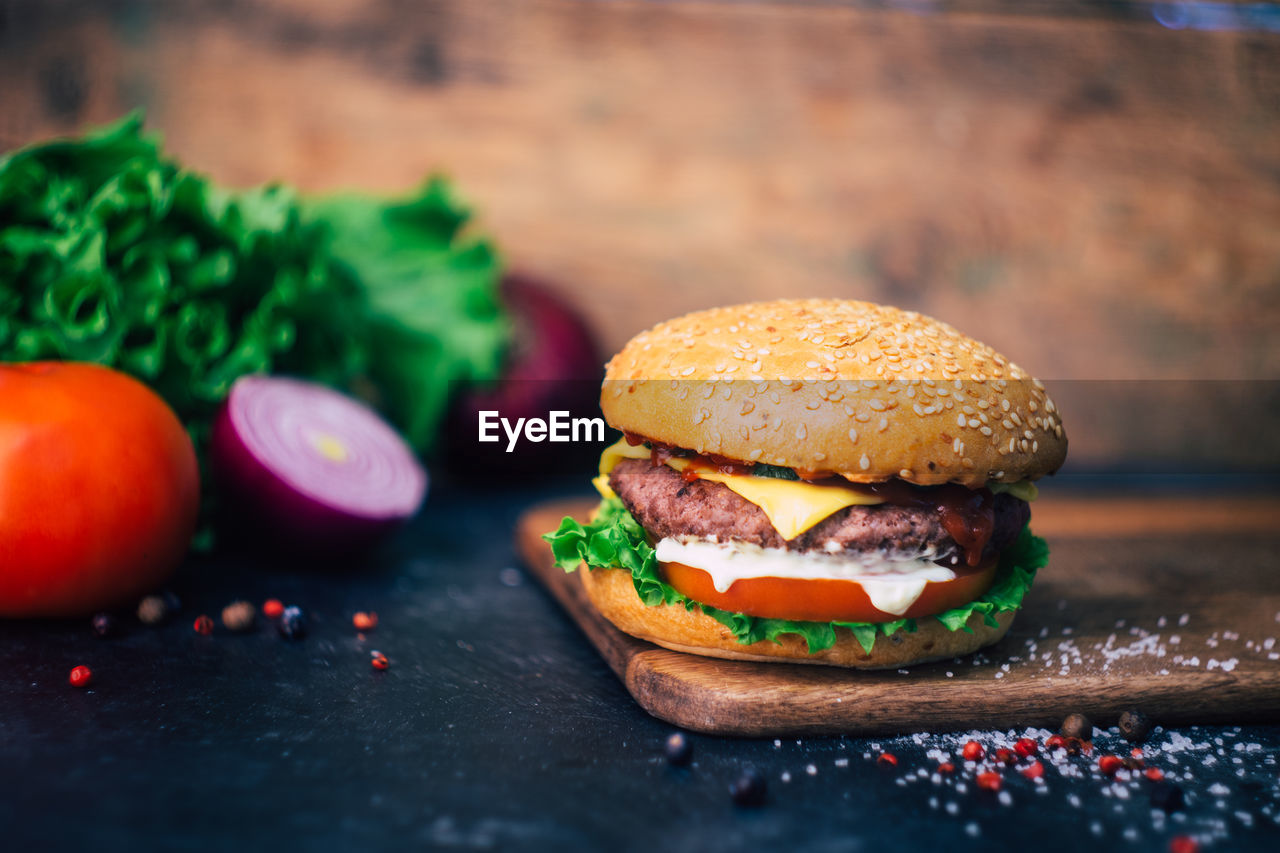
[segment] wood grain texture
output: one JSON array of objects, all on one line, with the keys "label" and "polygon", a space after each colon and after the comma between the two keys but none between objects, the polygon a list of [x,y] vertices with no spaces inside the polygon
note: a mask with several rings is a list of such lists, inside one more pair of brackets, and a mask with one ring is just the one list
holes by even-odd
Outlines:
[{"label": "wood grain texture", "polygon": [[668,651],[619,632],[591,607],[577,577],[555,568],[541,534],[556,527],[563,514],[586,517],[591,501],[563,502],[531,508],[518,523],[515,542],[528,567],[568,612],[641,706],[657,717],[689,730],[725,735],[876,734],[1055,725],[1070,711],[1081,711],[1108,725],[1128,708],[1141,707],[1158,722],[1170,725],[1280,720],[1280,579],[1276,555],[1280,501],[1254,501],[1264,509],[1253,512],[1239,503],[1164,499],[1154,516],[1145,500],[1041,499],[1035,507],[1037,532],[1050,533],[1053,554],[1005,640],[973,657],[887,673],[854,672],[827,667],[726,661]]},{"label": "wood grain texture", "polygon": [[610,352],[643,328],[686,311],[751,299],[804,296],[865,298],[925,311],[992,345],[1043,379],[1232,379],[1269,384],[1240,394],[1229,411],[1264,425],[1255,435],[1227,441],[1203,385],[1165,393],[1153,412],[1126,388],[1063,388],[1059,404],[1073,415],[1071,466],[1165,469],[1177,464],[1280,469],[1276,382],[1280,369],[1280,33],[1167,30],[1142,5],[946,2],[929,14],[833,4],[530,0],[130,0],[43,0],[3,5],[0,27],[0,148],[109,119],[140,105],[182,161],[235,185],[282,179],[311,191],[352,187],[401,192],[435,169],[448,170],[481,211],[512,265],[547,278],[583,311]]}]

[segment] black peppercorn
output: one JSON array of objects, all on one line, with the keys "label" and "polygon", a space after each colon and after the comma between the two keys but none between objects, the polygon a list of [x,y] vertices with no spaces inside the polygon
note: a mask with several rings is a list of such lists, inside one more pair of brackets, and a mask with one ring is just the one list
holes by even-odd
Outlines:
[{"label": "black peppercorn", "polygon": [[1122,736],[1131,742],[1139,743],[1145,740],[1151,731],[1151,723],[1148,717],[1142,711],[1134,709],[1124,712],[1119,719],[1119,728]]},{"label": "black peppercorn", "polygon": [[300,639],[306,636],[307,628],[307,623],[305,615],[299,607],[290,606],[284,608],[277,624],[278,629],[282,636],[291,639]]},{"label": "black peppercorn", "polygon": [[764,803],[767,791],[766,781],[759,771],[754,768],[748,767],[734,780],[729,790],[733,801],[739,805],[746,806],[759,806]]},{"label": "black peppercorn", "polygon": [[95,633],[98,637],[105,638],[115,636],[118,632],[119,627],[116,618],[109,613],[103,612],[95,615],[92,619],[92,626]]},{"label": "black peppercorn", "polygon": [[1151,785],[1150,792],[1150,803],[1154,807],[1169,813],[1181,810],[1184,805],[1184,797],[1183,790],[1178,786],[1166,781],[1158,781]]},{"label": "black peppercorn", "polygon": [[675,732],[668,737],[665,742],[665,754],[669,763],[675,766],[684,766],[690,763],[693,751],[692,745],[684,734],[680,732]]},{"label": "black peppercorn", "polygon": [[1093,727],[1091,720],[1082,713],[1071,713],[1064,719],[1059,732],[1065,737],[1086,740],[1091,740]]}]

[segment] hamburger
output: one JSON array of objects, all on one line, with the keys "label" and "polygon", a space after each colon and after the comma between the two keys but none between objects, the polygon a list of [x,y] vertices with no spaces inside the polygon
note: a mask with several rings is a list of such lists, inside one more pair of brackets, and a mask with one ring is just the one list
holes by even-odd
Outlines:
[{"label": "hamburger", "polygon": [[587,524],[568,518],[547,538],[559,567],[579,571],[587,596],[602,615],[624,632],[674,650],[722,658],[813,663],[870,669],[897,667],[969,654],[1004,637],[1038,569],[1047,563],[1047,547],[1028,528],[1037,480],[1062,466],[1068,444],[1058,411],[1041,383],[994,350],[927,316],[866,302],[812,299],[754,303],[699,312],[666,322],[633,338],[607,365],[600,401],[605,420],[624,436],[603,452],[595,484],[603,500]]}]

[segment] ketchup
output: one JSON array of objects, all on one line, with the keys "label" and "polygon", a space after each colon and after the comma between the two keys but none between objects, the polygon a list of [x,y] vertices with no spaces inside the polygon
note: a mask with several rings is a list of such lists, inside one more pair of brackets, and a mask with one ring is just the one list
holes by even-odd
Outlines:
[{"label": "ketchup", "polygon": [[[965,564],[970,567],[979,567],[983,551],[994,530],[994,495],[986,488],[972,489],[956,484],[947,484],[931,487],[918,487],[901,480],[864,484],[848,482],[841,478],[810,471],[796,471],[798,477],[807,482],[842,486],[876,496],[891,505],[934,508],[939,514],[943,527],[963,552]],[[689,463],[681,474],[684,481],[691,482],[699,479],[699,470],[711,469],[727,475],[749,475],[755,466],[715,455],[698,455],[688,454]],[[623,434],[629,445],[638,446],[647,442],[651,449],[651,461],[654,466],[663,465],[674,456],[682,456],[689,453],[669,444],[653,441],[628,433]]]}]

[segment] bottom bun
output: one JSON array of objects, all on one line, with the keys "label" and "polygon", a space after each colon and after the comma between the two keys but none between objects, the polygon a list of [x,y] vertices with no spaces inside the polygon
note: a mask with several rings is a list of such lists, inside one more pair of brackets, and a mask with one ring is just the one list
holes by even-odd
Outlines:
[{"label": "bottom bun", "polygon": [[972,614],[967,626],[972,632],[950,630],[933,618],[919,619],[916,632],[899,631],[890,636],[878,636],[869,655],[850,631],[838,628],[834,646],[811,654],[804,639],[794,634],[780,635],[778,643],[765,640],[750,644],[739,644],[728,627],[697,609],[688,610],[682,605],[646,605],[637,594],[629,571],[622,569],[580,569],[578,573],[589,598],[605,618],[626,633],[676,651],[728,659],[774,662],[780,661],[871,669],[887,669],[967,655],[1000,640],[1010,628],[1016,611],[997,613],[998,627],[987,626],[981,614]]}]

